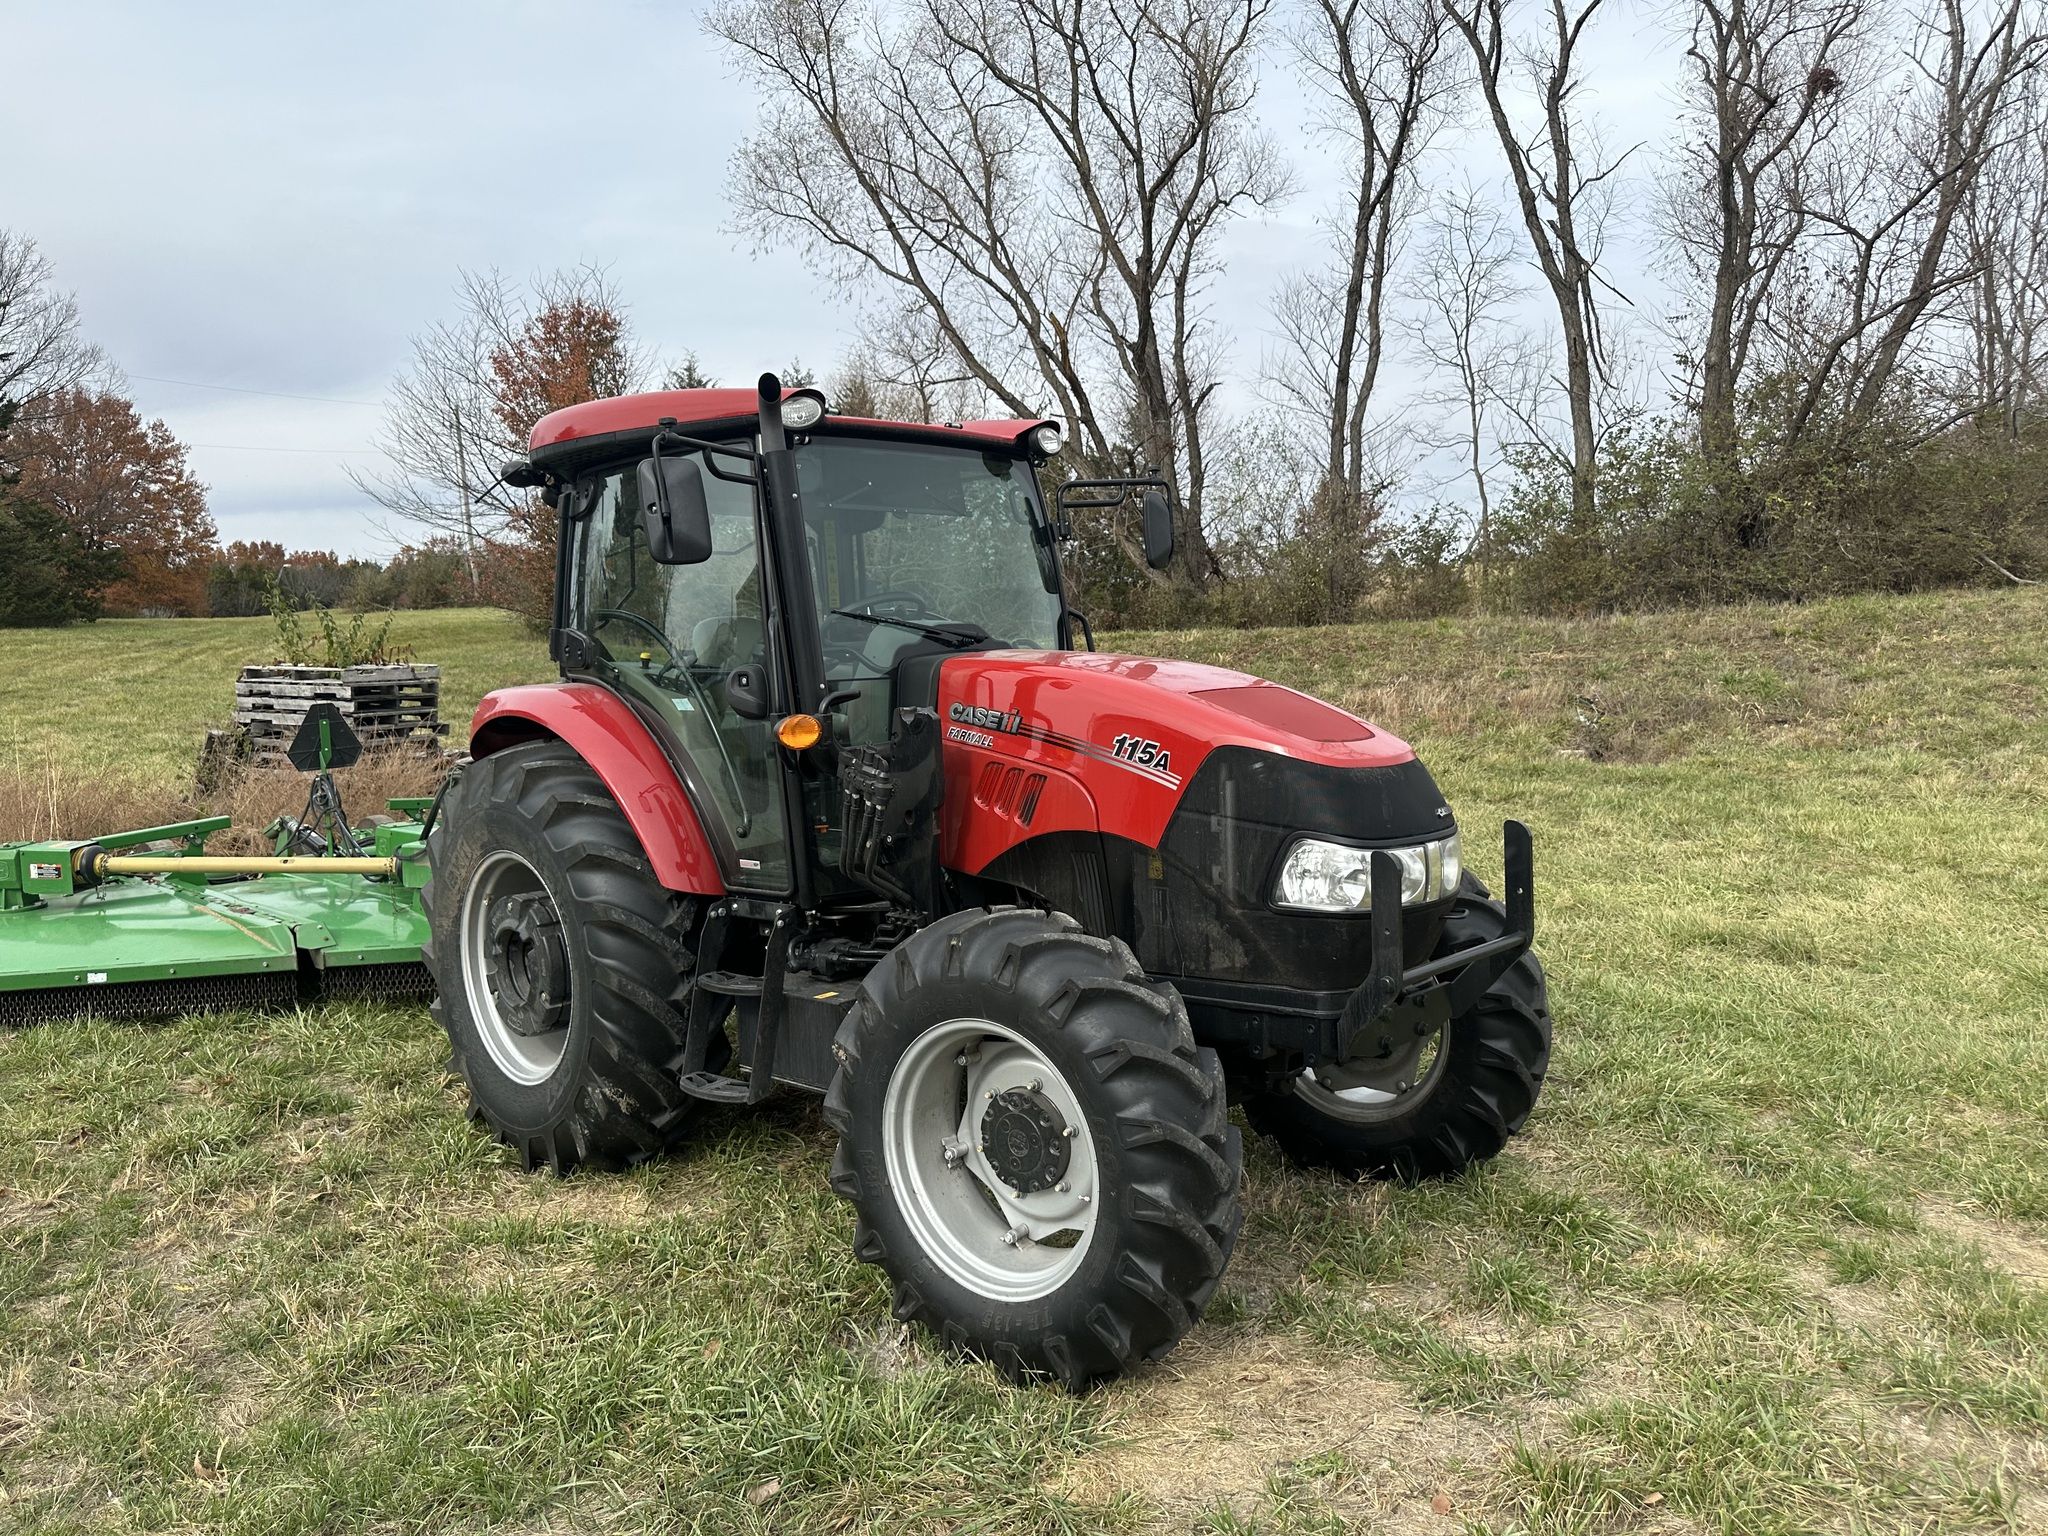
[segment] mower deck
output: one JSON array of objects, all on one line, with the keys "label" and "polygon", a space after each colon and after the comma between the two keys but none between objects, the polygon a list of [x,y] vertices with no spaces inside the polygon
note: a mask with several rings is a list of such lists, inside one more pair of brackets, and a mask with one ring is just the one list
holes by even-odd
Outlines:
[{"label": "mower deck", "polygon": [[425,996],[429,986],[418,958],[427,929],[413,892],[403,887],[321,877],[272,876],[210,883],[179,878],[116,880],[90,890],[0,914],[0,1027],[85,1015],[132,1018],[200,1011],[289,1007],[320,995],[324,977],[363,967],[363,987],[338,989],[383,997]]},{"label": "mower deck", "polygon": [[[0,844],[0,1027],[83,1016],[134,1019],[213,1011],[287,1008],[332,994],[383,1000],[425,1000],[432,992],[420,955],[428,934],[416,887],[424,880],[417,821],[386,821],[347,835],[364,856],[328,857],[317,840],[312,855],[256,857],[216,859],[205,854],[206,838],[230,824],[217,817],[75,841]],[[412,802],[393,802],[393,810],[416,811]]]}]

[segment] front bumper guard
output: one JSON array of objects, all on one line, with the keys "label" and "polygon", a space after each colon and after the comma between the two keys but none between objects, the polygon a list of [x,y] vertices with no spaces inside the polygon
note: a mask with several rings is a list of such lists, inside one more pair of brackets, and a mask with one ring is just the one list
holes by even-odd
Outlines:
[{"label": "front bumper guard", "polygon": [[1468,1009],[1530,948],[1534,932],[1533,845],[1528,827],[1511,819],[1503,827],[1505,931],[1497,937],[1411,967],[1404,966],[1400,864],[1389,854],[1375,851],[1371,861],[1372,899],[1368,922],[1371,965],[1365,982],[1349,993],[1320,994],[1194,978],[1168,978],[1181,990],[1197,1034],[1205,1043],[1241,1045],[1262,1056],[1278,1053],[1303,1058],[1302,1064],[1391,1055],[1405,1035],[1425,1035]]}]

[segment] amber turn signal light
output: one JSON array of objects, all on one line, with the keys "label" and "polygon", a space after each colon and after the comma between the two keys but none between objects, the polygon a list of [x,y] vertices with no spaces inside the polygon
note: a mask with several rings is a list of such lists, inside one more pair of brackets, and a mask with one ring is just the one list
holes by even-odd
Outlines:
[{"label": "amber turn signal light", "polygon": [[793,750],[803,750],[812,747],[823,737],[823,725],[817,717],[806,714],[794,714],[781,719],[776,728],[776,737],[781,744]]}]

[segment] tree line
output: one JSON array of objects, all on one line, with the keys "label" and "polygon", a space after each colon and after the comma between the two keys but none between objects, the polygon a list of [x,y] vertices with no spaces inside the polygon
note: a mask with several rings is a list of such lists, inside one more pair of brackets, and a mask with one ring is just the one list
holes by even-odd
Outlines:
[{"label": "tree line", "polygon": [[341,559],[331,552],[292,550],[270,541],[222,543],[184,446],[161,420],[145,420],[119,388],[118,375],[101,351],[82,339],[75,300],[59,288],[48,262],[25,235],[0,229],[0,626],[50,625],[109,616],[250,616],[271,611],[273,593],[289,606],[434,607],[476,601],[452,541],[429,537],[405,544],[388,560]]},{"label": "tree line", "polygon": [[[859,317],[859,338],[822,381],[836,410],[925,420],[1054,415],[1069,430],[1059,473],[1167,472],[1179,489],[1173,566],[1153,573],[1116,516],[1082,518],[1069,562],[1096,623],[1312,622],[1483,605],[1578,611],[2048,576],[2048,0],[1471,0],[720,0],[703,25],[757,92],[761,116],[728,167],[733,225],[769,247],[795,246]],[[548,410],[629,389],[713,383],[694,355],[663,363],[602,268],[516,280],[465,272],[449,319],[421,334],[388,397],[380,467],[357,484],[417,546],[407,578],[544,621],[553,574],[553,518],[497,476]],[[1253,318],[1217,314],[1213,290],[1234,228],[1300,197],[1308,154],[1267,101],[1278,83],[1303,102],[1337,192],[1308,251]],[[1627,143],[1603,108],[1593,61],[1624,25],[1676,62],[1676,108],[1651,142]],[[41,304],[0,313],[41,393],[0,375],[17,445],[91,370],[59,344],[64,306],[43,283]],[[122,599],[103,528],[61,507],[82,573]],[[0,444],[6,505],[56,506],[19,451]],[[98,402],[102,432],[169,437]],[[187,518],[181,572],[212,537]],[[1647,273],[1620,270],[1627,249],[1654,251]]]},{"label": "tree line", "polygon": [[[1618,0],[722,0],[704,25],[758,92],[762,115],[729,166],[734,225],[770,249],[794,245],[860,314],[860,338],[824,381],[836,409],[925,420],[1054,415],[1069,429],[1063,473],[1168,472],[1180,490],[1173,567],[1149,572],[1124,522],[1084,518],[1070,560],[1091,613],[1105,623],[1319,621],[1486,604],[1578,611],[2048,576],[2048,33],[2041,0],[1682,0],[1624,12]],[[621,388],[711,383],[693,357],[665,372],[631,333],[620,295],[588,269],[519,284],[465,275],[457,318],[420,339],[386,424],[390,473],[364,485],[385,507],[470,550],[478,586],[537,616],[552,562],[549,523],[494,477],[544,410]],[[1284,278],[1256,327],[1216,313],[1211,295],[1232,226],[1296,198],[1303,167],[1278,138],[1260,97],[1281,79],[1299,91],[1340,175],[1319,248]],[[1651,27],[1677,66],[1677,109],[1657,142],[1626,144],[1602,114],[1589,60],[1622,23]],[[1653,246],[1654,304],[1627,297],[1616,251]],[[1262,333],[1255,365],[1233,330]]]},{"label": "tree line", "polygon": [[[1080,563],[1105,618],[1347,618],[1367,606],[1495,601],[1577,609],[2043,575],[2048,562],[2048,26],[2038,0],[1683,0],[1626,9],[1616,0],[1130,0],[722,0],[706,24],[761,94],[761,121],[730,167],[734,206],[765,246],[796,240],[817,271],[866,304],[885,379],[939,380],[1020,414],[1062,415],[1082,469],[1167,467],[1182,487],[1182,525],[1174,569],[1152,578],[1130,557],[1127,529],[1085,529]],[[1279,206],[1299,179],[1259,100],[1276,79],[1305,96],[1342,179],[1320,249],[1272,294],[1263,356],[1248,368],[1206,298],[1232,223]],[[1658,141],[1630,145],[1602,112],[1591,58],[1626,25],[1679,60],[1677,111]],[[1661,250],[1655,312],[1624,294],[1615,253],[1629,242]],[[1226,410],[1224,384],[1255,374],[1257,406]]]}]

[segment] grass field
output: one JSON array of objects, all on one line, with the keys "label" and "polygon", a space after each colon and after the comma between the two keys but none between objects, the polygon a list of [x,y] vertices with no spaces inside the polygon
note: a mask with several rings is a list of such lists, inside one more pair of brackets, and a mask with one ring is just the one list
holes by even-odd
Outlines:
[{"label": "grass field", "polygon": [[[41,771],[54,761],[65,776],[90,778],[106,775],[166,785],[190,780],[205,726],[227,724],[239,667],[278,659],[275,624],[266,618],[204,620],[118,620],[57,630],[0,631],[0,771]],[[394,617],[389,639],[411,650],[414,660],[442,665],[442,714],[459,733],[480,697],[495,687],[553,676],[544,641],[496,610],[401,612]]]},{"label": "grass field", "polygon": [[[1513,813],[1535,826],[1540,927],[1558,1025],[1554,1073],[1530,1128],[1495,1165],[1454,1184],[1402,1191],[1293,1172],[1252,1148],[1246,1233],[1210,1318],[1167,1363],[1084,1399],[1009,1387],[893,1323],[881,1279],[849,1256],[850,1218],[824,1185],[831,1140],[808,1102],[712,1118],[679,1154],[622,1178],[527,1179],[467,1121],[424,1013],[370,1010],[163,1027],[45,1027],[0,1040],[0,1527],[11,1532],[926,1531],[1746,1533],[2048,1531],[2048,592],[1887,599],[1584,623],[1506,620],[1118,638],[1119,646],[1229,662],[1358,707],[1414,740],[1458,809],[1482,874],[1499,873],[1482,829]],[[0,765],[75,746],[94,771],[172,784],[260,629],[182,622],[0,638]],[[418,655],[445,663],[454,700],[545,667],[530,643],[486,615],[417,618]]]}]

